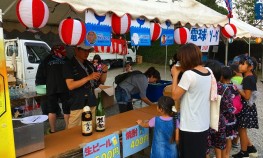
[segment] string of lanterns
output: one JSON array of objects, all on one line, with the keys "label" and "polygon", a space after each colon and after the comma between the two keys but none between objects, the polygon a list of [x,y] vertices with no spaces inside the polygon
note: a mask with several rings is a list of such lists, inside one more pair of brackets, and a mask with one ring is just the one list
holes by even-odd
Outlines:
[{"label": "string of lanterns", "polygon": [[[18,19],[22,25],[23,25],[27,28],[36,30],[45,26],[48,20],[49,16],[49,11],[47,5],[41,0],[19,0],[16,7],[16,11]],[[65,44],[70,45],[77,45],[83,42],[85,38],[86,33],[85,24],[79,20],[69,18],[62,21],[59,26],[59,35],[61,39]],[[112,27],[112,31],[114,34],[121,35],[129,32],[131,24],[131,14],[124,14],[121,18],[115,14],[113,14],[111,19]],[[190,34],[189,30],[185,27],[181,27],[174,30],[174,39],[175,43],[180,44],[186,44],[190,38]],[[160,24],[152,22],[150,25],[150,35],[152,41],[159,39],[162,33],[162,28]],[[223,36],[227,38],[232,38],[236,36],[237,30],[234,24],[226,24],[221,30]]]}]

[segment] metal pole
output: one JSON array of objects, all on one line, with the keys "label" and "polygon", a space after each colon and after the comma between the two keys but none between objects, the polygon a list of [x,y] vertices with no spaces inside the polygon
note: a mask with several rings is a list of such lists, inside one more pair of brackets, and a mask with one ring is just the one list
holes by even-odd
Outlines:
[{"label": "metal pole", "polygon": [[226,39],[226,41],[225,46],[226,44],[225,49],[225,64],[227,67],[228,61],[228,39]]},{"label": "metal pole", "polygon": [[14,137],[12,121],[11,107],[9,94],[7,78],[6,61],[5,59],[4,46],[3,26],[2,19],[2,9],[0,9],[0,130],[1,136],[5,139],[1,139],[0,148],[0,155],[5,157],[9,157],[11,158],[15,157],[15,152]]},{"label": "metal pole", "polygon": [[248,51],[249,55],[250,57],[251,45],[251,38],[249,36],[249,53]]},{"label": "metal pole", "polygon": [[165,75],[164,79],[166,80],[166,71],[167,59],[167,44],[166,46],[166,50],[165,63]]}]

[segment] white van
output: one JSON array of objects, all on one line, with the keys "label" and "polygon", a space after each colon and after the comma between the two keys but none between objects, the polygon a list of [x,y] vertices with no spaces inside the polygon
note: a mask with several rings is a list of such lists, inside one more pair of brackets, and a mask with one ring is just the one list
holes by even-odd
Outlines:
[{"label": "white van", "polygon": [[16,79],[16,83],[17,85],[22,84],[27,84],[28,87],[30,91],[35,91],[35,80],[36,74],[40,61],[44,59],[50,52],[50,48],[47,43],[46,43],[42,41],[31,40],[17,39],[9,39],[11,40],[6,40],[4,41],[5,47],[6,63],[6,67],[7,66],[14,70],[14,76]]},{"label": "white van", "polygon": [[88,60],[91,61],[93,60],[93,58],[96,54],[100,55],[101,59],[103,60],[104,64],[107,64],[109,69],[112,66],[122,66],[123,64],[123,59],[126,62],[136,62],[136,51],[131,50],[133,49],[128,49],[128,51],[127,55],[121,55],[114,53],[115,54],[109,53],[99,53],[101,52],[97,53],[95,52],[89,53]]}]

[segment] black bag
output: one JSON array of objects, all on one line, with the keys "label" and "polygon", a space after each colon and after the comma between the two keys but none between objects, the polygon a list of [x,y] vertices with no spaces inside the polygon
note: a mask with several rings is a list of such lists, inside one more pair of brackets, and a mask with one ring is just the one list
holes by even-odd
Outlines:
[{"label": "black bag", "polygon": [[119,84],[123,81],[129,77],[133,75],[140,74],[144,74],[140,71],[136,70],[134,71],[128,72],[120,74],[116,76],[114,82],[117,84]]}]

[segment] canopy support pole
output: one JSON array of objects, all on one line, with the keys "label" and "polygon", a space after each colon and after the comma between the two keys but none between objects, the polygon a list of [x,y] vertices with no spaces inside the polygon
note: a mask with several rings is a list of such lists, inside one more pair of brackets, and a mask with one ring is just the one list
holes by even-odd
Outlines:
[{"label": "canopy support pole", "polygon": [[166,80],[166,72],[167,74],[166,70],[167,60],[167,44],[166,46],[166,50],[165,63],[165,69],[164,73],[165,71],[165,75],[164,79]]},{"label": "canopy support pole", "polygon": [[228,62],[228,39],[226,39],[225,46],[225,66],[227,66]]},{"label": "canopy support pole", "polygon": [[13,1],[6,9],[3,13],[3,15],[7,13],[15,4],[17,1]]},{"label": "canopy support pole", "polygon": [[251,38],[249,36],[249,51],[248,49],[249,53],[248,51],[249,57],[250,57],[251,43]]}]

